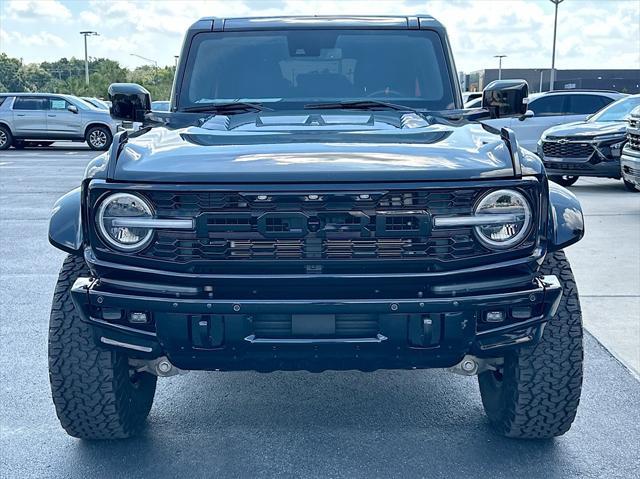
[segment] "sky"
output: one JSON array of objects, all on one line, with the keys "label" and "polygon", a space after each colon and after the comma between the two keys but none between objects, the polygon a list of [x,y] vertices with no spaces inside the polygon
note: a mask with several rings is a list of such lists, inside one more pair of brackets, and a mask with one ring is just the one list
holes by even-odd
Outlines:
[{"label": "sky", "polygon": [[[554,5],[548,0],[324,0],[320,1],[278,0],[144,0],[116,1],[100,0],[0,0],[0,51],[29,63],[56,60],[62,57],[85,57],[81,30],[95,30],[101,35],[89,38],[89,56],[113,58],[129,68],[149,63],[133,54],[140,55],[163,65],[173,65],[175,55],[179,54],[183,35],[187,27],[202,16],[230,17],[315,14],[368,14],[405,15],[421,13],[432,15],[446,26],[452,45],[458,70],[468,72],[483,68],[497,68],[496,54],[504,54],[503,68],[549,68],[551,63]],[[559,7],[556,68],[640,68],[640,0],[564,0]]]}]

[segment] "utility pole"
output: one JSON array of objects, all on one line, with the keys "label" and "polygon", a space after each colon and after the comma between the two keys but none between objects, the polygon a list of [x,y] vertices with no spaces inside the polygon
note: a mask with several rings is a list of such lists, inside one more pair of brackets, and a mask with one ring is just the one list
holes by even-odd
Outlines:
[{"label": "utility pole", "polygon": [[174,66],[175,70],[177,70],[177,66],[179,57],[179,55],[174,55],[174,59],[175,61]]},{"label": "utility pole", "polygon": [[498,80],[501,80],[502,78],[502,58],[506,57],[508,56],[503,54],[501,55],[494,55],[494,58],[498,58],[499,60],[499,65]]},{"label": "utility pole", "polygon": [[96,36],[100,35],[97,32],[93,31],[83,31],[79,33],[84,36],[84,40],[85,62],[85,81],[86,85],[89,85],[89,75],[88,58],[87,41],[87,37],[90,36]]},{"label": "utility pole", "polygon": [[550,0],[555,6],[554,24],[553,37],[552,58],[552,62],[550,76],[550,86],[549,91],[554,90],[555,78],[555,61],[556,43],[557,25],[558,9],[558,5],[565,0]]}]

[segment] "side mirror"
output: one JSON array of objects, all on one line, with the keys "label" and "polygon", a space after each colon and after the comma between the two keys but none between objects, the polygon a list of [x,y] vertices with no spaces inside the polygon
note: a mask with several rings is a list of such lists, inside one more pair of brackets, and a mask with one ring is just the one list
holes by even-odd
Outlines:
[{"label": "side mirror", "polygon": [[110,114],[113,119],[123,121],[144,122],[145,116],[151,109],[151,100],[150,93],[140,85],[132,83],[114,83],[109,86],[108,91],[109,99],[112,103],[110,110]]},{"label": "side mirror", "polygon": [[528,97],[529,86],[525,80],[497,80],[492,82],[483,90],[482,107],[490,112],[491,118],[512,117],[526,114],[527,109],[527,105],[525,101]]},{"label": "side mirror", "polygon": [[535,116],[534,112],[531,110],[527,110],[524,114],[519,117],[519,121],[523,121],[527,118],[530,118]]},{"label": "side mirror", "polygon": [[67,108],[67,110],[75,114],[78,114],[78,108],[74,105],[69,105]]}]

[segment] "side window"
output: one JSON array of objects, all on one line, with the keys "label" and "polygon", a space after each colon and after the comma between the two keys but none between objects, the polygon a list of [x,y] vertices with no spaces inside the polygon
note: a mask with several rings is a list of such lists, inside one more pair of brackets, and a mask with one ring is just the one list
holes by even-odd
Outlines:
[{"label": "side window", "polygon": [[49,98],[49,108],[50,110],[61,111],[66,111],[66,110],[69,105],[69,103],[65,100],[61,98],[57,98],[53,97],[55,98]]},{"label": "side window", "polygon": [[586,114],[590,114],[594,113],[602,108],[613,100],[607,97],[595,95],[581,94],[568,95],[568,104],[567,113],[575,115]]},{"label": "side window", "polygon": [[6,97],[0,97],[0,107],[3,104],[6,99]]},{"label": "side window", "polygon": [[15,98],[13,109],[16,110],[47,110],[47,101],[45,98],[37,97],[24,97],[20,96]]},{"label": "side window", "polygon": [[537,117],[546,116],[556,116],[564,114],[564,109],[565,95],[547,95],[549,96],[544,96],[533,101],[529,104],[529,109],[532,110]]}]

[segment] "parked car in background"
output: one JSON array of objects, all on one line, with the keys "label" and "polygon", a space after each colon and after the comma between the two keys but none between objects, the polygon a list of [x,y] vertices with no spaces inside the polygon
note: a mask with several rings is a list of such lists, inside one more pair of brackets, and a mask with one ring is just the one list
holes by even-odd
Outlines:
[{"label": "parked car in background", "polygon": [[482,91],[478,91],[480,92],[463,92],[462,95],[463,100],[463,104],[465,104],[471,101],[480,98],[481,100],[482,96]]},{"label": "parked car in background", "polygon": [[153,101],[151,105],[151,111],[167,112],[170,108],[170,101]]},{"label": "parked car in background", "polygon": [[470,109],[481,108],[482,106],[482,97],[478,97],[478,98],[473,99],[463,104],[466,109]]},{"label": "parked car in background", "polygon": [[627,133],[627,141],[622,150],[621,163],[621,173],[627,187],[632,185],[636,191],[640,191],[640,106],[632,111],[628,120]]},{"label": "parked car in background", "polygon": [[596,112],[616,100],[622,98],[627,95],[612,91],[561,90],[534,94],[529,96],[527,113],[518,118],[503,119],[494,119],[483,122],[497,128],[506,127],[511,128],[516,134],[519,145],[533,152],[537,151],[537,144],[544,131],[553,126],[576,121],[584,121],[587,116]]},{"label": "parked car in background", "polygon": [[98,109],[105,110],[109,110],[110,106],[106,101],[93,97],[79,97],[83,100]]},{"label": "parked car in background", "polygon": [[[627,129],[627,120],[631,111],[640,105],[640,94],[623,98],[609,105],[584,121],[565,124],[553,127],[544,132],[538,144],[537,152],[543,161],[550,179],[564,186],[569,186],[575,183],[580,176],[600,177],[621,179],[621,155]],[[635,191],[634,184],[625,180],[625,186],[629,189]]]},{"label": "parked car in background", "polygon": [[86,141],[90,148],[96,150],[107,150],[120,123],[111,118],[108,111],[93,108],[77,97],[69,95],[41,93],[9,93],[0,95],[0,151],[11,146],[22,148],[29,143],[48,144],[58,140]]}]

